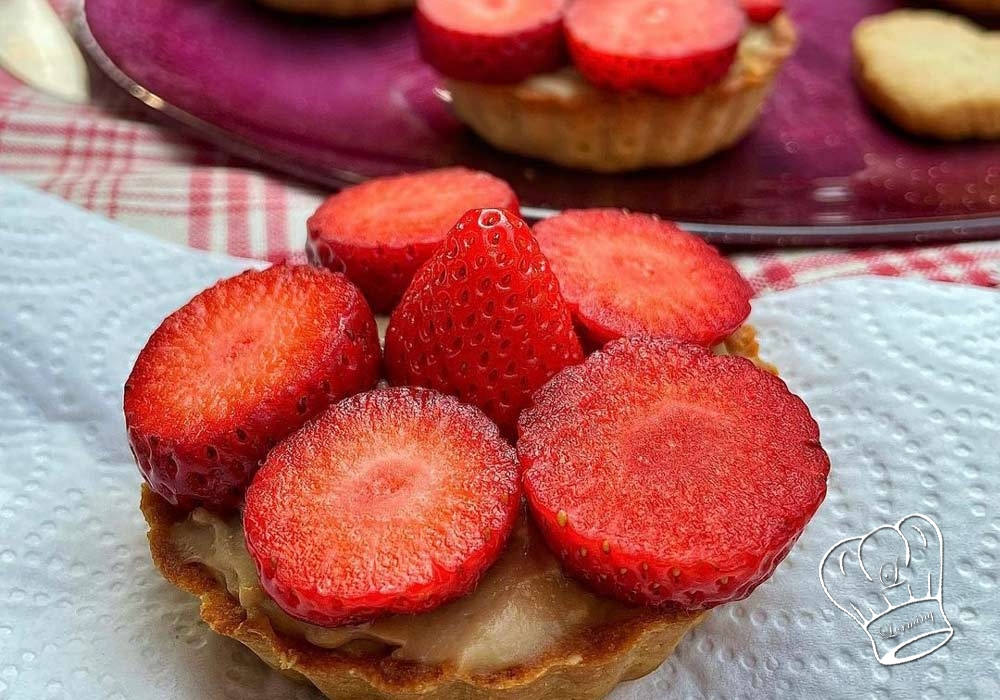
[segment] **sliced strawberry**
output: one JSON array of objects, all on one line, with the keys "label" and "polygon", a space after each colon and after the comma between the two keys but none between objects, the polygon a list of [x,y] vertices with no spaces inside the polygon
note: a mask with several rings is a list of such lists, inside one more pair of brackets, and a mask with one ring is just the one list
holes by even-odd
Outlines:
[{"label": "sliced strawberry", "polygon": [[264,588],[288,614],[315,624],[330,626],[359,623],[390,613],[406,614],[424,612],[469,592],[498,557],[515,524],[520,504],[519,472],[515,453],[481,412],[450,397],[426,389],[392,388],[355,396],[339,404],[274,448],[249,488],[243,517],[247,547],[255,562]]},{"label": "sliced strawberry", "polygon": [[576,319],[590,341],[598,345],[626,335],[641,334],[670,337],[704,345],[716,344],[739,327],[749,314],[752,290],[736,269],[710,245],[670,223],[651,216],[610,209],[568,211],[535,225],[535,235],[559,282]]},{"label": "sliced strawberry", "polygon": [[784,4],[784,0],[741,0],[742,5],[750,20],[757,23],[765,23],[770,21],[783,10]]},{"label": "sliced strawberry", "polygon": [[742,358],[714,355],[704,348],[667,339],[633,337],[613,342],[578,366],[565,369],[535,394],[535,405],[521,415],[518,448],[529,507],[548,544],[569,573],[596,591],[630,603],[700,609],[743,598],[770,575],[789,550],[825,496],[829,461],[819,442],[819,430],[803,401],[790,393],[782,381]]},{"label": "sliced strawberry", "polygon": [[530,402],[531,393],[566,365],[579,362],[583,354],[558,284],[527,225],[514,214],[498,209],[471,210],[461,219],[438,250],[419,271],[390,320],[385,343],[385,366],[390,383],[426,386],[452,394],[480,408],[512,437],[519,412]]},{"label": "sliced strawberry", "polygon": [[348,275],[362,291],[375,313],[391,313],[417,270],[438,246],[458,219],[472,208],[495,207],[518,211],[517,196],[507,183],[487,173],[456,167],[394,177],[379,178],[344,190],[326,200],[308,221],[309,236],[305,250],[311,262]]},{"label": "sliced strawberry", "polygon": [[201,293],[165,319],[143,348],[125,385],[124,410],[130,444],[141,472],[152,489],[170,503],[187,508],[200,504],[219,509],[234,508],[242,499],[244,491],[269,448],[334,402],[377,383],[380,353],[374,317],[358,290],[342,276],[310,267],[278,265],[263,271],[249,271],[221,282]]},{"label": "sliced strawberry", "polygon": [[516,83],[534,74],[553,70],[564,64],[566,59],[561,17],[568,0],[418,0],[416,18],[420,47],[423,59],[446,76],[461,80],[489,83]]},{"label": "sliced strawberry", "polygon": [[746,26],[746,16],[736,0],[576,0],[565,13],[565,25],[571,58],[579,71],[593,84],[615,90],[648,89],[675,96],[701,92],[724,77],[735,59],[738,46]]}]

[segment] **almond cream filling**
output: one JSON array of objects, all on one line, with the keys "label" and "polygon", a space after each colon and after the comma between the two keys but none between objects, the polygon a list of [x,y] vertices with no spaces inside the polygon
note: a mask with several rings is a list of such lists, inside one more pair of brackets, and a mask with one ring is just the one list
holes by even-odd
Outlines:
[{"label": "almond cream filling", "polygon": [[213,572],[251,617],[265,615],[276,630],[322,647],[350,652],[389,647],[394,658],[434,665],[454,665],[459,671],[486,672],[525,663],[551,649],[557,642],[575,631],[628,617],[637,613],[622,605],[593,596],[563,575],[535,529],[522,520],[500,560],[485,574],[475,592],[431,612],[412,616],[391,616],[363,625],[326,628],[302,622],[287,615],[262,589],[256,568],[245,546],[240,519],[225,520],[199,508],[173,527],[173,541],[188,562],[199,562]]}]

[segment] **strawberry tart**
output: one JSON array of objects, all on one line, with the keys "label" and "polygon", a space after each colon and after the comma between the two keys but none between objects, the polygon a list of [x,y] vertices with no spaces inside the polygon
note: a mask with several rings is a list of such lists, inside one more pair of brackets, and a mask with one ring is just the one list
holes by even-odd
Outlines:
[{"label": "strawberry tart", "polygon": [[454,113],[486,141],[501,149],[571,167],[601,172],[619,172],[657,166],[677,166],[702,160],[736,143],[754,126],[781,66],[795,48],[796,34],[780,0],[466,0],[417,0],[417,22],[422,56],[445,77]]},{"label": "strawberry tart", "polygon": [[[512,210],[476,207],[460,215],[409,281],[389,317],[382,356],[374,317],[352,278],[386,274],[394,255],[370,256],[367,267],[344,271],[280,265],[221,281],[166,318],[142,350],[126,383],[124,409],[130,444],[145,481],[141,501],[154,562],[168,581],[201,599],[201,617],[216,631],[242,642],[276,670],[338,699],[527,700],[602,698],[620,682],[653,671],[710,609],[748,596],[783,560],[825,497],[829,463],[808,408],[759,357],[753,329],[744,325],[752,292],[728,262],[708,245],[673,225],[647,216],[607,210],[568,212],[532,230]],[[368,229],[337,228],[341,246],[402,245],[390,220]],[[412,217],[423,198],[375,217]]]}]

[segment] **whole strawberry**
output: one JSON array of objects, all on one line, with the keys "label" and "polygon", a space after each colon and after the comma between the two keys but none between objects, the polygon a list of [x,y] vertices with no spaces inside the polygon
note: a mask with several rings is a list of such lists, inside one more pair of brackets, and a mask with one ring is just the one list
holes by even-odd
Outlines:
[{"label": "whole strawberry", "polygon": [[385,346],[385,367],[391,384],[424,386],[455,395],[483,410],[512,438],[519,413],[529,404],[532,393],[561,368],[582,361],[582,351],[558,283],[527,224],[517,216],[499,208],[467,211],[436,252],[420,269],[390,319]]}]

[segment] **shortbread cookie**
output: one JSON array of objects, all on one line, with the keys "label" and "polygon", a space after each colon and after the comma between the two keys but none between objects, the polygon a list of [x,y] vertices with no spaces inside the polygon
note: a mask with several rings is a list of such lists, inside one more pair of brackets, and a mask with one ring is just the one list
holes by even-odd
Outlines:
[{"label": "shortbread cookie", "polygon": [[415,0],[256,0],[261,4],[281,10],[301,14],[325,15],[344,18],[372,16],[411,7],[414,5]]},{"label": "shortbread cookie", "polygon": [[864,93],[875,106],[899,126],[914,134],[952,140],[975,138],[991,139],[1000,137],[1000,33],[987,31],[968,19],[938,11],[901,10],[865,19],[854,29],[853,44],[857,79]]}]

